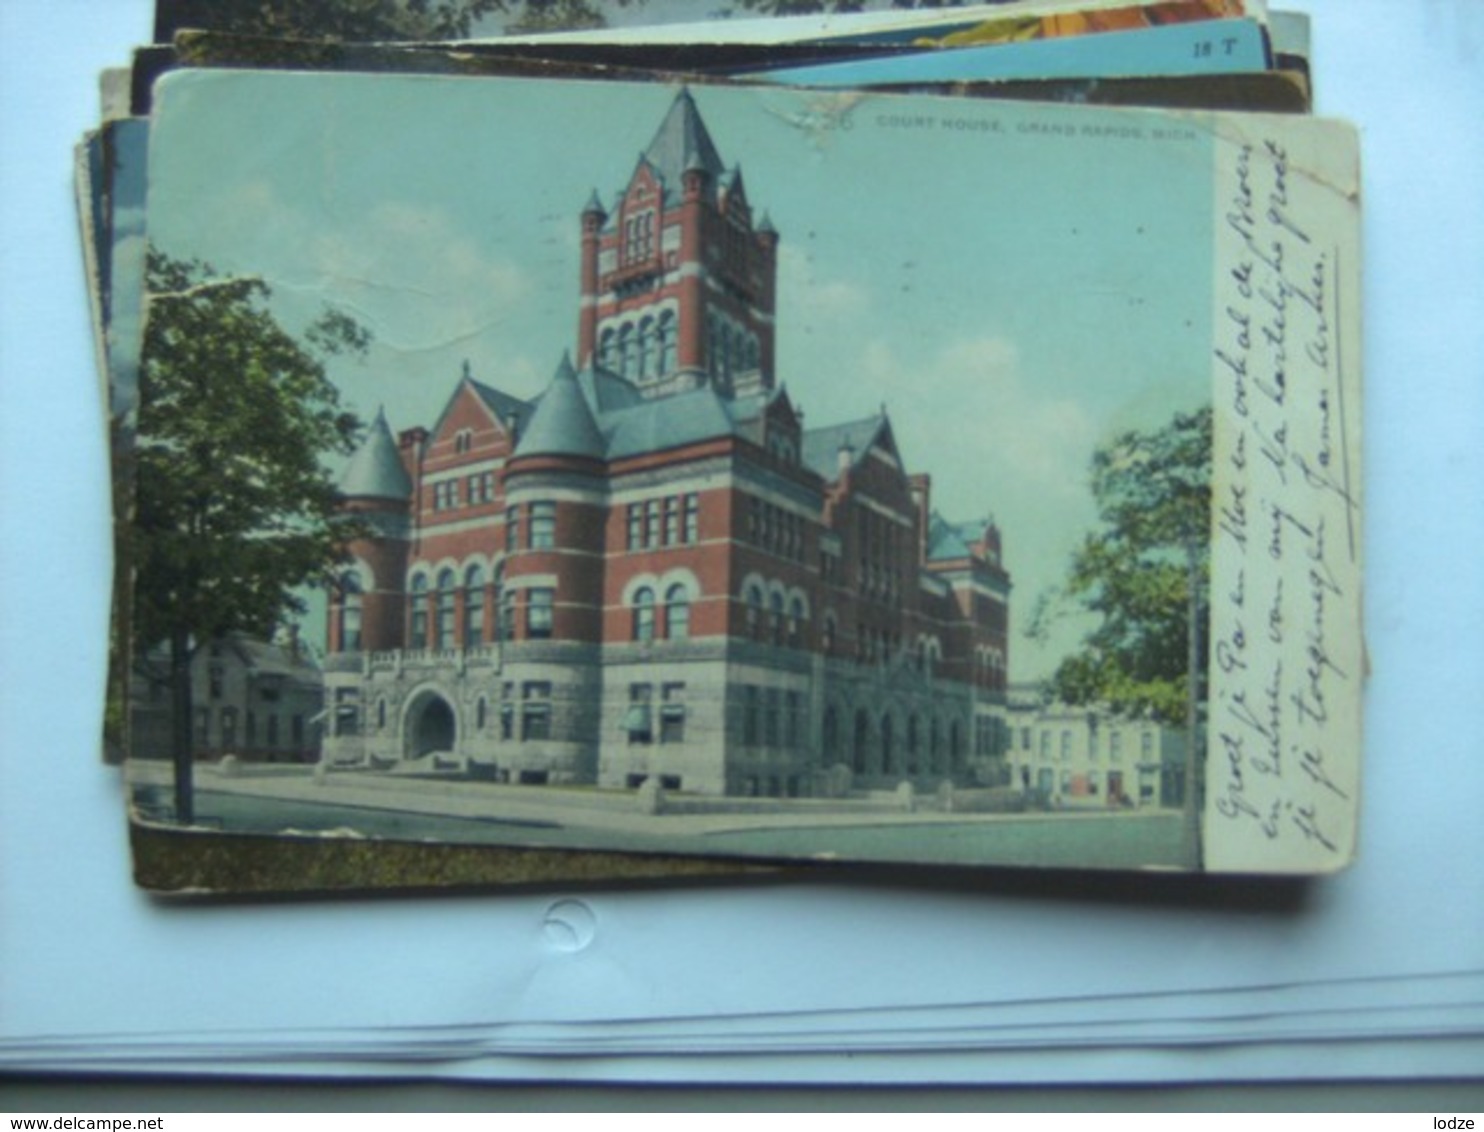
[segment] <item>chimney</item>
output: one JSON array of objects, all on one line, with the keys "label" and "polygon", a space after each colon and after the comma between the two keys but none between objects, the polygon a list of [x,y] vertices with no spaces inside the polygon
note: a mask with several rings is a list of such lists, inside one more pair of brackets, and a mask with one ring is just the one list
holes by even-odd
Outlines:
[{"label": "chimney", "polygon": [[853,463],[855,451],[853,445],[847,441],[840,446],[837,455],[837,464],[839,476],[842,481],[847,476]]}]

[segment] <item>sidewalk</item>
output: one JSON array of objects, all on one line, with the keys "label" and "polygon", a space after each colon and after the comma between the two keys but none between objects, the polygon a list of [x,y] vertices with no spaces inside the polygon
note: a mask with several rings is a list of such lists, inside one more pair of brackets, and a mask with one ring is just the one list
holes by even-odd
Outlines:
[{"label": "sidewalk", "polygon": [[[1140,817],[1140,811],[1064,811],[1059,813],[991,814],[944,813],[927,809],[909,812],[885,803],[878,807],[819,799],[779,800],[745,812],[651,814],[642,810],[634,792],[546,786],[526,786],[343,770],[317,775],[314,767],[246,764],[226,775],[217,763],[197,763],[194,787],[201,792],[444,817],[666,836],[698,836],[772,829],[967,825],[971,824],[1122,819]],[[170,763],[135,761],[127,766],[129,783],[168,788],[173,780]]]}]

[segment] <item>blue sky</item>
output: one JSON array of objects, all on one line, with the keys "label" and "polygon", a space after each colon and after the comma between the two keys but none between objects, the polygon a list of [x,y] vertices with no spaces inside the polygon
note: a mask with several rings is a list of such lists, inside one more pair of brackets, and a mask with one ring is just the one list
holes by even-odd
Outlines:
[{"label": "blue sky", "polygon": [[[1085,474],[1094,447],[1125,427],[1150,427],[1209,399],[1210,143],[1196,122],[1161,115],[936,99],[700,88],[694,95],[725,161],[741,163],[749,197],[781,231],[777,371],[813,426],[865,415],[886,403],[908,466],[932,473],[936,506],[950,518],[998,517],[1015,586],[1012,622],[1023,629],[1036,596],[1062,576],[1071,548],[1095,520]],[[674,95],[674,88],[445,78],[211,72],[172,76],[159,102],[150,161],[150,239],[167,252],[268,279],[284,324],[302,327],[328,302],[358,317],[376,336],[369,359],[334,371],[352,404],[367,417],[383,404],[395,429],[434,420],[467,358],[478,378],[521,396],[537,394],[575,339],[579,210],[595,187],[606,200],[623,185]],[[1041,676],[1071,642],[1071,627],[1046,650],[1014,637],[1012,678]]]}]

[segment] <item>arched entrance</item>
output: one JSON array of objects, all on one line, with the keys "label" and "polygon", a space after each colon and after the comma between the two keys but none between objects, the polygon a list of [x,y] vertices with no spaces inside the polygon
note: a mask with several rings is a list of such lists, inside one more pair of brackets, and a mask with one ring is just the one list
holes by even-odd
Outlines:
[{"label": "arched entrance", "polygon": [[453,752],[456,739],[456,719],[451,705],[438,692],[424,691],[415,696],[406,714],[404,729],[404,757],[411,759],[419,758],[434,752]]}]

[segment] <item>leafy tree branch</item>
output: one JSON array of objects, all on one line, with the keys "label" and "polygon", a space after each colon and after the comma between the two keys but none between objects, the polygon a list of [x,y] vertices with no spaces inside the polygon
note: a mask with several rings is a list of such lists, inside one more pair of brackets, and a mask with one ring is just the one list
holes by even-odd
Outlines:
[{"label": "leafy tree branch", "polygon": [[282,328],[268,308],[269,287],[258,278],[218,277],[206,264],[176,260],[152,250],[146,268],[148,304],[140,374],[140,400],[134,451],[135,489],[129,551],[133,566],[133,629],[137,656],[167,646],[172,687],[178,816],[189,821],[190,659],[194,647],[235,630],[268,640],[287,618],[303,610],[298,588],[328,578],[358,526],[341,514],[326,459],[350,453],[363,426],[343,405],[325,367],[332,357],[364,355],[370,335],[340,312],[327,311],[298,340]]},{"label": "leafy tree branch", "polygon": [[[1074,704],[1105,703],[1115,710],[1177,724],[1185,717],[1191,693],[1191,609],[1204,610],[1209,578],[1211,411],[1176,415],[1165,427],[1149,432],[1127,432],[1096,452],[1091,465],[1091,487],[1101,520],[1075,551],[1066,580],[1057,591],[1043,599],[1033,619],[1033,631],[1044,631],[1051,621],[1074,607],[1099,616],[1080,650],[1064,659],[1051,679],[1049,692],[1061,701]],[[1195,678],[1205,666],[1205,635],[1196,624],[1200,646]]]}]

